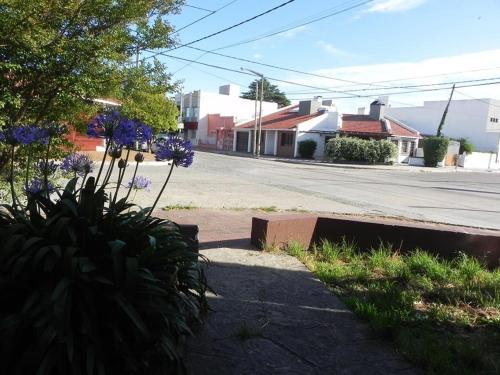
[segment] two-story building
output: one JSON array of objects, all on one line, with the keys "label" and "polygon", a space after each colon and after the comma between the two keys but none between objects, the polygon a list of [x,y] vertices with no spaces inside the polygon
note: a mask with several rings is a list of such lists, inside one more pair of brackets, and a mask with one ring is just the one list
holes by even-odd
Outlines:
[{"label": "two-story building", "polygon": [[[259,102],[252,100],[240,98],[240,89],[238,85],[229,85],[219,86],[219,92],[217,93],[200,90],[176,96],[177,104],[181,110],[181,116],[184,127],[183,129],[185,138],[190,140],[196,145],[221,149],[231,150],[234,134],[233,129],[236,123],[254,119],[259,110]],[[276,111],[278,107],[277,103],[263,101],[262,112],[265,115]]]}]

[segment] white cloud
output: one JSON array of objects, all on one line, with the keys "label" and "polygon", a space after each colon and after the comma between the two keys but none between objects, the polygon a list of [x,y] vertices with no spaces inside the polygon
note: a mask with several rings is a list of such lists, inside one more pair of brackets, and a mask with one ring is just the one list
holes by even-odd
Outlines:
[{"label": "white cloud", "polygon": [[253,58],[258,59],[262,58],[262,55],[259,53],[254,53],[252,56]]},{"label": "white cloud", "polygon": [[341,55],[345,56],[349,54],[346,52],[335,47],[334,45],[321,40],[320,40],[315,43],[321,48],[321,49],[330,54],[335,55]]},{"label": "white cloud", "polygon": [[400,12],[409,10],[417,7],[421,5],[428,0],[377,0],[368,10],[368,12],[385,12],[383,13],[392,12]]},{"label": "white cloud", "polygon": [[287,38],[293,38],[300,33],[304,32],[309,29],[308,28],[308,27],[304,25],[284,32],[277,35]]},{"label": "white cloud", "polygon": [[[418,90],[431,87],[422,87],[392,90],[387,87],[418,85],[453,82],[498,77],[500,82],[500,49],[460,55],[426,59],[414,62],[406,62],[402,61],[393,63],[349,66],[337,68],[327,68],[310,72],[317,74],[352,81],[366,83],[372,82],[372,85],[356,85],[346,82],[342,82],[320,77],[308,77],[301,75],[287,76],[287,80],[311,86],[337,91],[361,89],[371,89],[355,93],[368,97],[345,99],[333,99],[342,111],[355,111],[357,107],[367,106],[373,98],[381,94],[390,92]],[[447,89],[438,91],[428,91],[389,96],[389,101],[392,106],[415,105],[422,105],[424,100],[446,100],[451,92],[446,84]],[[457,88],[456,99],[467,99],[461,93],[478,98],[491,98],[500,99],[500,85],[486,85],[473,87]],[[290,98],[305,98],[317,95],[319,90],[314,90],[290,84],[280,84],[280,89],[285,90]],[[331,92],[322,92],[323,97],[328,98],[342,97],[346,94]],[[297,94],[293,92],[310,92],[310,94]],[[388,80],[392,82],[378,82]]]}]

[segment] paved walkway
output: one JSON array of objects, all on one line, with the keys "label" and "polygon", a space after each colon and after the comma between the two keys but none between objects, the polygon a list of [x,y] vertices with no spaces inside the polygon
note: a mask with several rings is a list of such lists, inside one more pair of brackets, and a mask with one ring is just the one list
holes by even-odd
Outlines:
[{"label": "paved walkway", "polygon": [[296,259],[286,255],[265,253],[253,250],[249,245],[249,239],[252,211],[196,210],[183,210],[158,213],[180,223],[197,223],[200,227],[201,253],[211,261],[207,271],[209,283],[216,293],[208,296],[212,310],[206,323],[188,342],[186,353],[189,372],[194,375],[287,374],[411,374],[420,373],[396,354],[390,344],[373,336],[366,323],[359,320]]}]

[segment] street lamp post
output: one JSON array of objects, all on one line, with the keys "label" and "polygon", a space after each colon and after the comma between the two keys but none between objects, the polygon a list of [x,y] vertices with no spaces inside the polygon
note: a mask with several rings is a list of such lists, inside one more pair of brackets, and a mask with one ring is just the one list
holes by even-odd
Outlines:
[{"label": "street lamp post", "polygon": [[[261,133],[262,135],[262,108],[263,104],[264,82],[264,74],[254,71],[250,69],[241,67],[240,69],[243,71],[245,70],[261,78],[260,87],[260,101],[259,110],[258,129],[258,133],[254,126],[254,153],[257,158],[260,157]],[[258,82],[256,88],[256,102],[259,88]],[[256,139],[256,133],[258,134]],[[256,153],[255,151],[256,148]]]}]

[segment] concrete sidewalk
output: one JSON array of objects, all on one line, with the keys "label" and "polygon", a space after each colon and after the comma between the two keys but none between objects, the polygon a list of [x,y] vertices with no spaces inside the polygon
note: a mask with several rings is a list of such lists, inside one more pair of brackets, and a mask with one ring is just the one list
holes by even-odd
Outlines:
[{"label": "concrete sidewalk", "polygon": [[212,309],[205,324],[187,343],[186,356],[189,373],[196,375],[285,374],[412,374],[421,372],[399,357],[389,343],[380,340],[372,334],[367,324],[357,318],[310,272],[296,259],[287,255],[266,253],[252,249],[249,244],[252,211],[179,210],[158,212],[161,216],[182,223],[197,223],[200,227],[200,237],[201,253],[208,258],[207,277],[216,294],[208,294],[209,302]]}]

